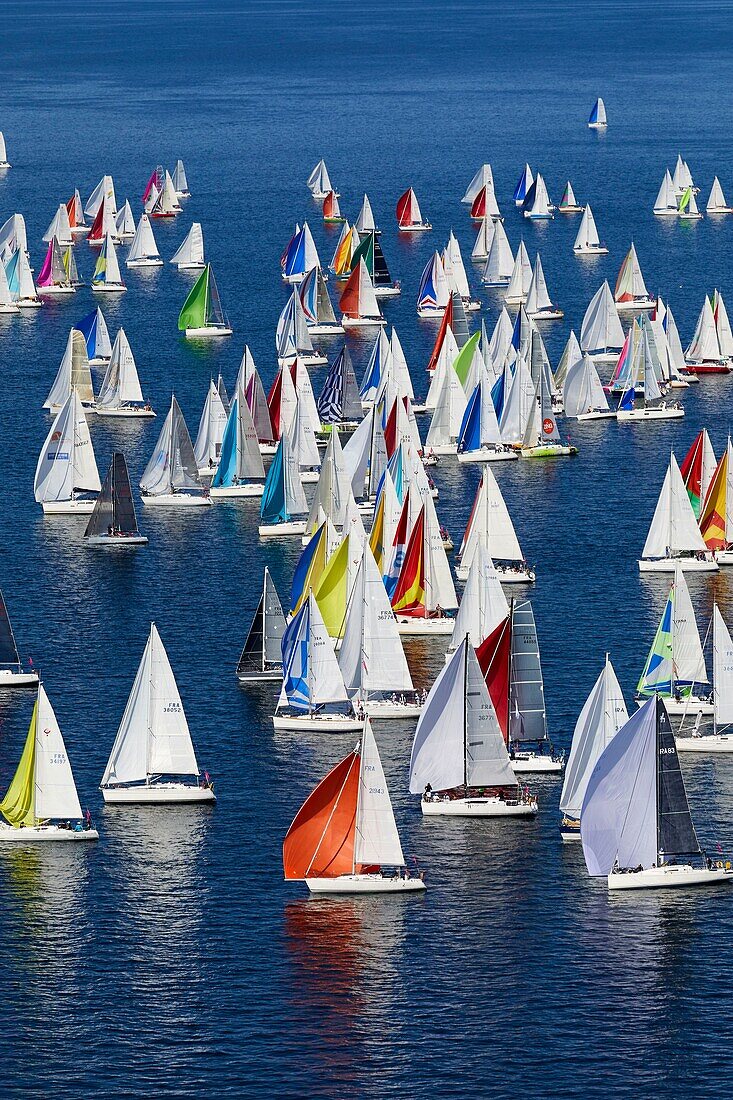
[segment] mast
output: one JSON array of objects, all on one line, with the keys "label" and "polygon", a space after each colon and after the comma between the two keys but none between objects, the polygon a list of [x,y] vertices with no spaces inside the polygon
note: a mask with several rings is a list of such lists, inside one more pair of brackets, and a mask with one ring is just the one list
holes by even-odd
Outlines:
[{"label": "mast", "polygon": [[357,795],[354,821],[355,823],[355,833],[352,857],[352,874],[356,874],[356,859],[357,837],[359,825],[359,814],[361,799],[362,775],[363,762],[362,743],[360,740],[355,750],[355,755],[359,756],[359,777],[357,785]]},{"label": "mast", "polygon": [[269,572],[265,565],[263,581],[262,610],[262,633],[261,656],[261,669],[264,673],[266,661],[266,625],[267,613],[266,609],[267,599],[267,580]]},{"label": "mast", "polygon": [[513,668],[513,663],[512,659],[513,651],[512,639],[513,631],[513,621],[515,606],[515,597],[510,598],[509,619],[509,648],[507,690],[507,749],[511,758],[511,692]]},{"label": "mast", "polygon": [[467,689],[468,683],[467,679],[468,663],[468,649],[469,635],[467,633],[464,639],[464,667],[463,684],[464,688],[463,695],[463,728],[464,750],[463,756],[464,760],[464,789],[467,798],[468,795],[467,749]]},{"label": "mast", "polygon": [[151,625],[150,635],[148,643],[150,647],[150,662],[147,689],[148,700],[147,713],[148,725],[147,734],[146,757],[146,786],[150,786],[151,767],[150,762],[152,739],[152,729],[151,725],[153,712],[153,688],[154,670],[153,666],[154,650],[154,641],[153,636],[155,629],[154,621]]}]

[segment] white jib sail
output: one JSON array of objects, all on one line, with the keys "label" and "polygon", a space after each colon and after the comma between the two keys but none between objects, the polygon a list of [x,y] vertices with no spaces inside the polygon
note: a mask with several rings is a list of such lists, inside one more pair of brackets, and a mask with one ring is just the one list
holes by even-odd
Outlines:
[{"label": "white jib sail", "polygon": [[148,259],[158,259],[160,255],[154,235],[151,223],[147,213],[142,213],[127,257],[127,262]]},{"label": "white jib sail", "polygon": [[58,722],[43,685],[39,685],[38,694],[35,738],[34,803],[34,814],[37,821],[52,819],[77,820],[82,819],[82,812],[67,752]]},{"label": "white jib sail", "polygon": [[674,454],[672,454],[642,554],[643,558],[665,558],[684,551],[707,551],[707,547],[702,537]]},{"label": "white jib sail", "polygon": [[395,620],[384,585],[369,545],[365,543],[348,607],[343,639],[338,658],[347,691],[352,695],[374,692],[413,691],[413,685]]},{"label": "white jib sail", "polygon": [[468,635],[473,646],[477,647],[509,613],[509,607],[492,560],[484,547],[479,545],[471,563],[465,590],[456,616],[454,629],[449,649],[456,649],[464,639]]},{"label": "white jib sail", "polygon": [[116,408],[129,403],[143,403],[143,397],[134,356],[124,330],[120,328],[116,337],[111,356],[97,400],[97,405],[109,408]]},{"label": "white jib sail", "polygon": [[713,676],[715,715],[716,727],[733,724],[733,641],[716,602],[713,608]]},{"label": "white jib sail", "polygon": [[708,680],[703,649],[687,583],[682,568],[677,564],[675,570],[674,618],[673,627],[673,651],[674,679],[680,681],[688,681],[695,684],[706,684]]},{"label": "white jib sail", "polygon": [[199,469],[213,468],[217,465],[227,421],[227,414],[215,382],[211,380],[200,420],[196,441],[194,445],[194,452]]},{"label": "white jib sail", "polygon": [[359,782],[359,791],[355,829],[354,862],[355,868],[362,866],[404,866],[405,862],[384,772],[370,721],[366,719],[361,744],[361,764]]},{"label": "white jib sail", "polygon": [[564,411],[566,417],[576,417],[594,410],[608,411],[609,407],[606,395],[598,373],[590,357],[586,354],[583,359],[574,364],[568,369],[563,390]]},{"label": "white jib sail", "polygon": [[75,490],[81,491],[100,492],[101,486],[90,435],[84,411],[76,391],[72,391],[54,420],[38,459],[34,481],[34,493],[37,503],[71,500]]},{"label": "white jib sail", "polygon": [[204,266],[204,248],[202,228],[200,223],[194,222],[184,240],[171,258],[170,263],[180,266],[188,266],[199,265]]}]

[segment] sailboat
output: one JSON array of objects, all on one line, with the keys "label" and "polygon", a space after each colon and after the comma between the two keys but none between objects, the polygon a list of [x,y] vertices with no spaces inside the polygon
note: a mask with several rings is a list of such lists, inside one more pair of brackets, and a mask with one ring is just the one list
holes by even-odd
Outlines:
[{"label": "sailboat", "polygon": [[[336,318],[322,271],[319,267],[314,267],[308,272],[300,286],[298,296],[309,335],[331,335],[343,333],[344,329]],[[296,331],[294,338],[297,351],[298,340]],[[300,318],[294,318],[296,329]]]},{"label": "sailboat", "polygon": [[78,189],[75,189],[74,193],[66,204],[70,230],[73,237],[80,236],[86,236],[89,232],[90,228],[85,222],[83,206]]},{"label": "sailboat", "polygon": [[618,312],[637,312],[654,309],[656,305],[656,298],[651,297],[646,288],[633,242],[619,270],[615,288],[614,297]]},{"label": "sailboat", "polygon": [[501,215],[496,198],[493,183],[488,183],[483,185],[479,192],[476,195],[471,206],[470,216],[473,221],[483,221],[486,217],[490,218],[494,221],[501,220]]},{"label": "sailboat", "polygon": [[111,356],[95,405],[96,414],[103,417],[126,418],[155,418],[156,414],[150,405],[143,397],[134,356],[124,329],[120,328],[116,337]]},{"label": "sailboat", "polygon": [[[328,360],[321,350],[314,347],[305,311],[298,290],[294,288],[279,317],[275,335],[275,341],[279,365],[291,365],[296,359],[312,366],[325,364]],[[306,285],[308,278],[307,275],[302,285]]]},{"label": "sailboat", "polygon": [[97,498],[84,535],[85,546],[104,547],[131,547],[148,544],[148,539],[139,532],[126,461],[123,452],[114,451],[107,475]]},{"label": "sailboat", "polygon": [[[712,733],[707,729],[702,728],[698,717],[690,736],[683,737],[678,735],[675,740],[677,751],[727,753],[733,752],[733,733],[729,731],[733,718],[733,641],[727,626],[722,617],[718,604],[714,602],[712,617],[713,674],[712,701],[713,728]],[[696,713],[698,708],[691,708]]]},{"label": "sailboat", "polygon": [[715,175],[710,194],[706,207],[706,211],[708,215],[713,214],[713,215],[733,213],[733,208],[728,205],[721,185],[717,176]]},{"label": "sailboat", "polygon": [[489,216],[481,220],[471,254],[471,260],[476,263],[480,262],[485,264],[488,257],[495,232],[495,223]]},{"label": "sailboat", "polygon": [[583,210],[583,214],[573,248],[574,255],[599,255],[608,254],[608,248],[600,242],[596,222],[589,203]]},{"label": "sailboat", "polygon": [[680,220],[686,222],[701,220],[703,217],[697,206],[694,189],[689,185],[679,198],[677,213]]},{"label": "sailboat", "polygon": [[39,308],[43,304],[36,291],[32,273],[26,251],[20,245],[12,254],[5,266],[6,277],[12,300],[20,310]]},{"label": "sailboat", "polygon": [[178,329],[185,333],[186,338],[232,336],[232,330],[223,311],[211,263],[207,264],[191,290],[181,310],[178,320]]},{"label": "sailboat", "polygon": [[409,788],[411,795],[421,795],[421,809],[424,816],[501,817],[534,817],[538,809],[537,798],[522,790],[513,771],[500,726],[473,647],[467,635],[438,676],[428,695],[415,732],[410,761]]},{"label": "sailboat", "polygon": [[396,210],[399,232],[418,232],[432,229],[432,225],[423,218],[414,190],[410,187],[400,198],[397,203]]},{"label": "sailboat", "polygon": [[580,821],[583,802],[589,781],[598,759],[620,729],[628,720],[628,713],[620,686],[608,654],[606,655],[604,667],[584,704],[577,721],[567,762],[559,807],[562,817],[560,828],[562,840],[566,842],[580,840]]},{"label": "sailboat", "polygon": [[548,220],[554,217],[552,204],[551,204],[543,176],[538,172],[533,183],[524,200],[523,209],[524,217],[533,220]]},{"label": "sailboat", "polygon": [[322,158],[309,175],[307,182],[308,189],[310,190],[313,198],[317,200],[323,200],[330,191],[335,190],[332,186],[329,174],[324,160]]},{"label": "sailboat", "polygon": [[476,648],[486,639],[509,614],[509,604],[505,596],[498,573],[490,557],[484,547],[480,545],[472,560],[464,593],[455,620],[454,630],[447,651],[446,662],[468,634],[472,645]]},{"label": "sailboat", "polygon": [[94,510],[94,500],[85,494],[97,494],[101,486],[86,418],[78,392],[73,388],[54,420],[38,459],[34,481],[35,500],[42,505],[44,513],[89,514]]},{"label": "sailboat", "polygon": [[98,833],[91,825],[90,816],[84,818],[61,730],[43,685],[39,683],[38,694],[20,761],[6,793],[0,804],[0,814],[4,819],[0,824],[0,842],[81,841],[98,840]]},{"label": "sailboat", "polygon": [[30,661],[30,668],[25,668],[19,654],[6,603],[3,593],[0,590],[0,688],[24,687],[38,684],[39,678]]},{"label": "sailboat", "polygon": [[115,228],[113,236],[115,243],[121,243],[134,240],[136,229],[134,217],[129,201],[126,199],[122,208],[115,217]]},{"label": "sailboat", "polygon": [[681,195],[687,187],[691,187],[698,194],[699,189],[695,187],[689,166],[685,160],[678,154],[673,175],[673,181],[677,195]]},{"label": "sailboat", "polygon": [[704,541],[674,454],[672,453],[639,564],[641,572],[674,572],[678,562],[684,571],[718,571],[718,566]]},{"label": "sailboat", "polygon": [[175,194],[177,198],[186,197],[190,197],[190,191],[185,168],[182,160],[178,159],[176,163],[172,178]]},{"label": "sailboat", "polygon": [[122,280],[121,274],[114,244],[110,233],[108,232],[105,237],[100,254],[97,261],[91,283],[92,291],[97,292],[107,292],[118,293],[125,292],[127,288]]},{"label": "sailboat", "polygon": [[492,558],[502,583],[533,583],[536,575],[524,558],[509,512],[491,467],[485,465],[460,548],[456,575],[461,580],[467,580],[472,562],[480,547]]},{"label": "sailboat", "polygon": [[169,262],[176,265],[179,271],[188,270],[199,270],[205,268],[203,235],[201,224],[195,221],[183,241]]},{"label": "sailboat", "polygon": [[163,261],[160,256],[148,215],[143,212],[138,223],[126,261],[126,267],[131,268],[146,268],[163,266]]},{"label": "sailboat", "polygon": [[556,319],[561,319],[565,315],[560,307],[553,303],[549,293],[539,253],[537,253],[526,300],[526,315],[537,321]]},{"label": "sailboat", "polygon": [[255,428],[249,408],[239,390],[232,402],[222,440],[218,464],[213,476],[209,493],[212,498],[249,498],[262,496],[265,476],[264,468]]},{"label": "sailboat", "polygon": [[479,299],[472,297],[459,242],[451,229],[447,244],[442,255],[442,261],[451,293],[458,292],[465,311],[470,312],[478,312],[483,307]]},{"label": "sailboat", "polygon": [[14,252],[22,250],[28,258],[27,233],[24,216],[17,213],[10,216],[0,227],[0,257],[6,267]]},{"label": "sailboat", "polygon": [[45,402],[43,408],[55,413],[63,406],[72,390],[77,392],[82,403],[88,407],[93,407],[95,402],[90,369],[86,353],[86,345],[82,334],[74,329],[70,329],[64,353],[56,377]]},{"label": "sailboat", "polygon": [[616,362],[625,342],[624,334],[612,294],[608,282],[605,280],[590,302],[584,315],[580,333],[580,347],[582,351],[589,354],[596,362]]},{"label": "sailboat", "polygon": [[273,728],[295,731],[316,730],[335,732],[345,732],[362,729],[365,719],[356,716],[351,706],[333,646],[314,595],[311,590],[297,614],[292,618],[282,638],[283,672],[283,684],[273,720]]},{"label": "sailboat", "polygon": [[366,720],[360,741],[352,752],[325,776],[307,798],[289,828],[283,844],[283,866],[285,880],[304,880],[311,893],[319,895],[366,894],[388,894],[425,891],[423,873],[410,873],[407,869],[386,781],[370,722]]},{"label": "sailboat", "polygon": [[[714,477],[718,471],[718,465],[709,435],[706,429],[702,429],[696,436],[680,467],[680,470],[696,519],[700,519],[701,512],[708,499],[708,492]],[[722,479],[722,486],[727,480],[727,470]],[[725,507],[719,514],[725,515]]]},{"label": "sailboat", "polygon": [[342,312],[342,327],[347,328],[384,325],[385,321],[381,313],[375,290],[364,260],[360,258],[349,277],[341,296],[339,306]]},{"label": "sailboat", "polygon": [[636,698],[640,705],[648,697],[655,694],[663,698],[669,715],[682,715],[713,714],[713,705],[707,689],[709,683],[703,649],[688,588],[678,561],[663,613],[637,686]]},{"label": "sailboat", "polygon": [[707,374],[729,374],[731,369],[729,357],[721,350],[715,317],[710,299],[705,295],[693,337],[685,352],[685,360],[688,370],[696,375]]},{"label": "sailboat", "polygon": [[486,163],[481,166],[474,175],[463,196],[460,202],[471,205],[484,186],[489,185],[493,188],[493,172],[490,164]]},{"label": "sailboat", "polygon": [[354,224],[356,230],[360,237],[372,232],[377,236],[381,236],[381,230],[376,225],[370,201],[367,194],[365,193],[363,199],[361,208]]},{"label": "sailboat", "polygon": [[109,332],[101,309],[98,307],[93,310],[74,326],[84,337],[86,344],[87,355],[90,366],[107,366],[111,357],[112,347],[109,336]]},{"label": "sailboat", "polygon": [[71,244],[73,239],[72,236],[68,212],[66,205],[61,202],[52,220],[42,239],[45,243],[50,244],[55,237],[60,246],[66,246]]},{"label": "sailboat", "polygon": [[459,432],[457,447],[458,460],[462,463],[480,463],[511,460],[517,460],[519,456],[517,450],[503,443],[492,397],[492,388],[485,368],[468,401]]},{"label": "sailboat", "polygon": [[520,453],[523,458],[551,458],[577,455],[578,448],[562,441],[552,403],[552,397],[549,389],[546,370],[542,369],[539,373],[534,399],[526,427]]},{"label": "sailboat", "polygon": [[349,428],[353,429],[362,420],[363,410],[351,358],[345,344],[330,368],[317,404],[317,412],[323,432],[330,430],[330,426],[337,426],[342,430]]},{"label": "sailboat", "polygon": [[10,289],[5,268],[2,262],[0,262],[0,314],[18,314],[20,311],[19,307],[13,300],[13,296]]},{"label": "sailboat", "polygon": [[217,801],[208,774],[201,778],[188,724],[171,664],[155,623],[151,623],[150,632],[100,786],[105,803],[119,804],[210,803]]},{"label": "sailboat", "polygon": [[69,277],[58,240],[54,236],[49,244],[44,262],[36,280],[36,286],[39,294],[46,296],[68,295],[76,292],[76,288]]},{"label": "sailboat", "polygon": [[702,886],[732,879],[731,871],[722,865],[716,866],[700,847],[692,820],[670,720],[661,699],[652,698],[629,719],[602,753],[590,777],[581,810],[581,834],[586,865],[591,876],[607,876],[608,890]]},{"label": "sailboat", "polygon": [[525,166],[518,180],[514,190],[513,197],[516,206],[520,207],[523,206],[527,193],[533,185],[534,179],[532,171],[528,163]]},{"label": "sailboat", "polygon": [[399,296],[401,292],[400,283],[393,281],[380,243],[374,231],[370,231],[362,236],[360,244],[351,257],[351,265],[352,269],[357,266],[360,259],[364,260],[374,288],[374,292],[377,298],[387,298]]},{"label": "sailboat", "polygon": [[483,285],[491,287],[503,287],[509,285],[514,267],[514,257],[503,224],[499,222],[495,224],[493,237],[482,276]]},{"label": "sailboat", "polygon": [[148,506],[166,506],[179,507],[208,506],[212,503],[200,479],[191,439],[179,405],[174,395],[171,399],[171,406],[152,455],[140,481],[143,503]]},{"label": "sailboat", "polygon": [[332,189],[325,197],[323,203],[323,220],[325,224],[330,225],[343,223],[346,219],[342,216],[337,195]]},{"label": "sailboat", "polygon": [[11,165],[7,158],[7,154],[6,141],[3,133],[0,130],[0,170],[10,169]]},{"label": "sailboat", "polygon": [[603,99],[598,97],[591,111],[588,122],[588,127],[594,129],[605,129],[607,126],[607,118],[605,106]]},{"label": "sailboat", "polygon": [[239,683],[245,685],[253,683],[282,680],[282,658],[281,641],[287,625],[280,600],[269,570],[265,567],[262,593],[255,611],[236,670],[236,676]]},{"label": "sailboat", "polygon": [[[149,197],[149,201],[145,207],[145,212],[149,213],[151,217],[161,219],[174,217],[182,212],[182,208],[178,200],[170,173],[159,167],[156,171],[155,191]],[[150,202],[153,197],[155,193],[155,198]]]},{"label": "sailboat", "polygon": [[674,184],[668,168],[666,170],[656,198],[653,209],[654,215],[662,217],[669,216],[676,216],[678,212],[678,202]]},{"label": "sailboat", "polygon": [[616,418],[616,413],[610,409],[606,395],[597,371],[590,356],[586,354],[568,368],[563,387],[563,406],[565,416],[580,421],[611,419]]},{"label": "sailboat", "polygon": [[346,689],[357,712],[372,718],[395,719],[419,716],[420,708],[386,590],[369,544],[365,543],[347,607],[343,638],[337,657]]},{"label": "sailboat", "polygon": [[453,618],[446,613],[459,606],[432,498],[428,495],[424,500],[409,537],[391,603],[401,635],[450,635],[453,631]]},{"label": "sailboat", "polygon": [[577,202],[570,180],[568,180],[558,207],[558,212],[563,213],[575,213],[584,211],[584,207]]},{"label": "sailboat", "polygon": [[218,465],[228,414],[217,384],[211,378],[202,411],[196,438],[193,449],[199,476],[211,476]]},{"label": "sailboat", "polygon": [[258,529],[260,538],[298,535],[302,536],[305,531],[305,518],[309,511],[300,475],[297,452],[290,437],[290,430],[283,430],[278,446],[268,471],[263,490],[260,513],[261,521]]},{"label": "sailboat", "polygon": [[523,240],[520,241],[515,257],[511,275],[504,296],[504,300],[507,305],[517,305],[526,301],[532,279],[533,272],[528,252]]},{"label": "sailboat", "polygon": [[282,265],[282,278],[287,283],[299,283],[312,268],[320,265],[320,261],[311,231],[306,220],[300,229],[293,236],[284,254],[284,261]]},{"label": "sailboat", "polygon": [[538,639],[532,606],[529,600],[511,601],[509,614],[477,648],[476,655],[494,706],[515,773],[560,773],[564,765],[563,756],[556,754],[548,736],[544,688]]},{"label": "sailboat", "polygon": [[[698,496],[699,523],[702,536],[708,549],[712,551],[718,565],[733,566],[733,446],[729,438],[724,452],[710,480],[701,505]],[[690,477],[685,482],[692,506],[695,512],[694,481],[694,466]],[[698,475],[698,491],[702,491],[702,479],[707,477],[705,458],[703,453],[702,473]]]},{"label": "sailboat", "polygon": [[662,377],[662,369],[653,330],[648,317],[642,317],[634,324],[639,326],[639,336],[633,343],[628,379],[617,410],[617,418],[618,422],[678,419],[684,417],[684,409],[679,402],[663,401],[658,379]]}]

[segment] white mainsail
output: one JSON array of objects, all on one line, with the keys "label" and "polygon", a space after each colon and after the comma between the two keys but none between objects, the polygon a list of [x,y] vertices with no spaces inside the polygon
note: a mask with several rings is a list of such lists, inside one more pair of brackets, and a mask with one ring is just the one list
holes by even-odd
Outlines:
[{"label": "white mainsail", "polygon": [[34,789],[34,814],[36,821],[55,820],[81,820],[82,813],[70,763],[59,724],[42,683],[39,685],[35,718]]},{"label": "white mainsail", "polygon": [[436,791],[454,789],[459,787],[500,786],[516,787],[517,781],[512,769],[501,729],[473,648],[467,637],[461,644],[437,678],[424,705],[415,734],[410,761],[409,788],[411,794],[422,794],[428,784]]},{"label": "white mainsail", "polygon": [[159,259],[160,255],[154,235],[150,219],[146,213],[142,213],[140,217],[126,261],[128,266],[137,261]]},{"label": "white mainsail", "polygon": [[549,293],[539,253],[537,253],[526,301],[526,312],[528,317],[532,317],[540,313],[553,309],[553,303]]},{"label": "white mainsail", "polygon": [[672,453],[641,557],[659,559],[676,556],[683,552],[698,551],[706,552],[707,548],[701,534],[675,457]]},{"label": "white mainsail", "polygon": [[224,433],[228,417],[227,413],[216,385],[212,378],[207,394],[201,416],[194,449],[194,453],[199,470],[214,469],[218,463]]},{"label": "white mainsail", "polygon": [[348,606],[343,638],[338,658],[345,685],[350,695],[364,695],[369,692],[413,691],[413,685],[397,626],[383,582],[370,547],[365,543]]},{"label": "white mainsail", "polygon": [[484,468],[470,517],[465,532],[460,551],[461,568],[469,569],[479,548],[483,549],[493,561],[524,561],[523,556],[509,512],[491,467],[487,464]]},{"label": "white mainsail", "polygon": [[708,213],[728,213],[731,209],[728,205],[721,185],[717,176],[715,176],[706,208]]},{"label": "white mainsail", "polygon": [[510,281],[514,265],[514,256],[502,223],[497,221],[494,226],[494,233],[482,277],[483,284],[491,285],[504,285]]},{"label": "white mainsail", "polygon": [[609,351],[620,351],[623,346],[625,337],[608,281],[604,282],[589,303],[581,325],[580,346],[583,351],[592,354],[603,354]]},{"label": "white mainsail", "polygon": [[43,236],[43,241],[50,243],[55,237],[60,245],[70,245],[72,242],[72,236],[67,208],[65,204],[61,203],[58,208],[56,213],[46,232]]},{"label": "white mainsail", "polygon": [[584,209],[577,235],[573,247],[575,252],[583,252],[596,250],[601,247],[599,236],[594,216],[589,203]]},{"label": "white mainsail", "polygon": [[457,649],[467,634],[470,638],[471,644],[476,648],[484,640],[509,613],[509,605],[504,594],[495,566],[485,547],[479,544],[470,566],[465,590],[457,613],[449,650]]},{"label": "white mainsail", "polygon": [[110,359],[97,400],[97,406],[107,408],[118,408],[127,404],[144,402],[134,356],[124,329],[120,328],[115,339]]},{"label": "white mainsail", "polygon": [[685,353],[686,358],[693,362],[716,362],[722,358],[715,321],[711,304],[707,294],[704,299],[692,340]]},{"label": "white mainsail", "polygon": [[520,240],[515,258],[511,276],[505,294],[505,302],[516,303],[525,301],[532,281],[533,273],[531,262],[524,241]]},{"label": "white mainsail", "polygon": [[72,390],[54,420],[38,459],[34,481],[34,495],[38,503],[67,501],[72,499],[75,491],[100,492],[101,485],[86,417],[77,392]]},{"label": "white mainsail", "polygon": [[139,483],[143,492],[151,496],[165,495],[175,491],[201,490],[202,486],[198,473],[197,465],[189,433],[182,412],[174,395],[171,400],[171,407],[164,423],[153,453]]},{"label": "white mainsail", "polygon": [[184,240],[171,258],[170,263],[183,267],[204,267],[204,246],[202,228],[200,223],[194,222]]},{"label": "white mainsail", "polygon": [[608,655],[603,669],[583,706],[575,726],[560,799],[560,810],[571,820],[580,820],[583,801],[589,780],[599,758],[618,731],[628,720],[628,714],[622,691]]},{"label": "white mainsail", "polygon": [[199,770],[189,729],[179,691],[169,659],[156,627],[153,623],[101,783],[102,787],[146,781],[162,776],[198,776]]},{"label": "white mainsail", "polygon": [[472,204],[485,185],[493,189],[493,172],[490,164],[485,163],[476,172],[468,186],[461,201],[463,203]]},{"label": "white mainsail", "polygon": [[586,353],[583,358],[568,369],[563,389],[564,412],[566,417],[577,417],[591,411],[609,411],[608,401],[599,376],[590,356]]},{"label": "white mainsail", "polygon": [[677,197],[673,180],[667,168],[654,204],[653,212],[658,215],[673,214],[677,214]]},{"label": "white mainsail", "polygon": [[726,624],[723,619],[717,603],[713,604],[713,674],[715,718],[716,728],[733,724],[733,641]]},{"label": "white mainsail", "polygon": [[371,724],[367,718],[364,727],[361,743],[361,758],[354,844],[354,868],[380,866],[405,866],[405,861],[397,829],[386,780]]},{"label": "white mainsail", "polygon": [[58,372],[43,408],[56,411],[65,403],[72,389],[77,392],[82,403],[93,405],[95,401],[85,339],[81,332],[72,328],[69,333],[65,350]]}]

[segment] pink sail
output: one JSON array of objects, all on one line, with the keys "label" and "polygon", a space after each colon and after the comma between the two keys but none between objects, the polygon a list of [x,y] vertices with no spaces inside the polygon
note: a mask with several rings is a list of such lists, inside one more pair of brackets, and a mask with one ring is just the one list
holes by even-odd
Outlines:
[{"label": "pink sail", "polygon": [[36,286],[41,287],[45,287],[54,285],[52,270],[53,239],[49,243],[47,253],[41,270],[36,280]]}]

